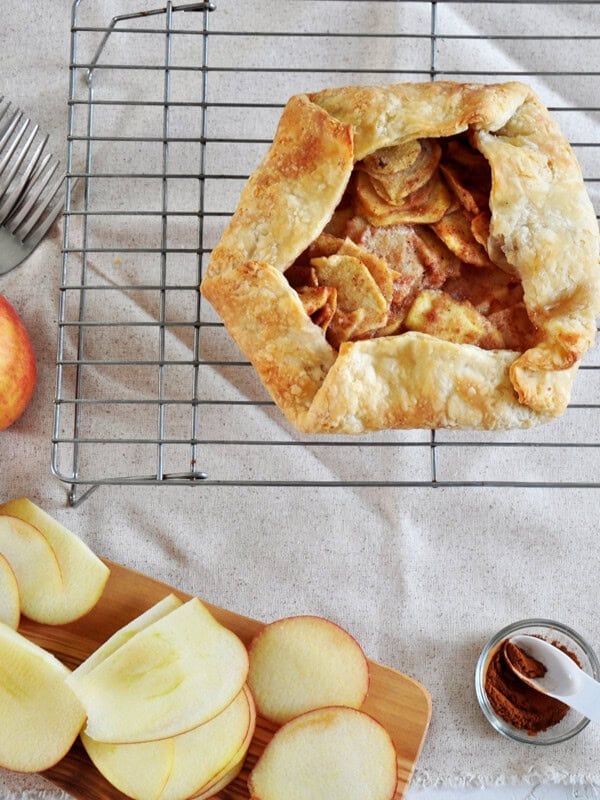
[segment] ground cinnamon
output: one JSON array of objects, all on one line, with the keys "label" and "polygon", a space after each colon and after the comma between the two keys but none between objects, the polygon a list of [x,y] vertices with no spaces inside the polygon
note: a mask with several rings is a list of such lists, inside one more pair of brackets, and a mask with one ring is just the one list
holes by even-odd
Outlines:
[{"label": "ground cinnamon", "polygon": [[[532,678],[541,677],[546,671],[544,665],[529,656],[507,640],[502,641],[490,659],[486,674],[484,688],[491,704],[498,716],[518,729],[527,731],[531,735],[541,732],[561,721],[569,710],[568,706],[530,687],[513,672],[507,661],[506,651],[510,647],[509,657],[525,675]],[[577,663],[576,656],[558,643],[552,642],[565,652]]]},{"label": "ground cinnamon", "polygon": [[503,653],[508,662],[513,665],[520,674],[531,679],[541,678],[546,674],[547,668],[542,663],[526,653],[513,643],[511,641],[507,641],[504,646]]}]

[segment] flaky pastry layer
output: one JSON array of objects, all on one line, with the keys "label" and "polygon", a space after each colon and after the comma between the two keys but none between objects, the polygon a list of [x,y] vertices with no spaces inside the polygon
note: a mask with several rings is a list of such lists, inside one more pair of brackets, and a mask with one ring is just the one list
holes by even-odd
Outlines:
[{"label": "flaky pastry layer", "polygon": [[[594,339],[600,302],[597,221],[574,154],[547,110],[525,84],[480,85],[437,82],[379,87],[348,87],[292,97],[284,110],[272,146],[242,192],[238,207],[213,254],[200,289],[218,313],[283,413],[299,430],[311,433],[354,433],[390,428],[437,428],[499,429],[529,427],[559,416],[566,408],[579,361]],[[509,350],[486,350],[414,332],[344,343],[337,352],[306,312],[283,274],[326,227],[345,191],[355,163],[381,148],[419,139],[453,136],[468,130],[491,167],[489,254],[495,253],[521,279],[527,312],[538,333],[537,345],[522,353]]]}]

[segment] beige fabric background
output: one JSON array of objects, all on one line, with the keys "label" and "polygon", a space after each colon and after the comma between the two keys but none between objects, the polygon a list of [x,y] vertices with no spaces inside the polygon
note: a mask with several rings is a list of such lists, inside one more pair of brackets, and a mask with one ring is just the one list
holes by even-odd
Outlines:
[{"label": "beige fabric background", "polygon": [[[597,526],[600,494],[595,490],[488,489],[168,488],[101,488],[76,510],[66,508],[66,487],[50,473],[60,257],[60,238],[56,233],[21,268],[0,279],[0,290],[17,308],[32,335],[40,369],[36,395],[24,418],[0,437],[0,499],[26,494],[78,533],[96,552],[238,612],[266,620],[293,613],[314,613],[330,617],[354,633],[370,657],[412,675],[430,689],[433,701],[433,720],[415,778],[416,785],[466,785],[542,779],[600,784],[600,734],[590,726],[577,740],[552,748],[526,748],[495,735],[479,711],[473,689],[473,671],[481,646],[499,627],[529,615],[560,619],[576,628],[600,651]],[[65,151],[70,3],[64,0],[35,4],[4,0],[0,45],[0,88],[39,120],[52,135],[52,147],[60,155]],[[0,770],[0,797],[35,797],[49,789],[41,778],[14,776]],[[583,5],[570,9],[548,8],[567,29],[589,33],[589,18]],[[588,86],[573,86],[573,102],[592,105],[597,98],[597,79]],[[597,136],[597,127],[591,115],[582,137]],[[236,22],[229,2],[220,27]],[[593,413],[590,417],[589,442],[598,439]],[[273,2],[273,27],[283,5]],[[545,453],[525,453],[543,465]],[[492,58],[486,46],[481,58]],[[494,45],[493,56],[503,62]]]}]

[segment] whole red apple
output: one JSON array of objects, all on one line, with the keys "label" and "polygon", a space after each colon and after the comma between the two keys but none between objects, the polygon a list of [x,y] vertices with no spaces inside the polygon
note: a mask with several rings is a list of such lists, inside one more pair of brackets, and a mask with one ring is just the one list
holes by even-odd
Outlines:
[{"label": "whole red apple", "polygon": [[6,429],[21,416],[30,401],[36,382],[36,366],[34,353],[29,336],[21,320],[12,305],[0,294],[0,430]]}]

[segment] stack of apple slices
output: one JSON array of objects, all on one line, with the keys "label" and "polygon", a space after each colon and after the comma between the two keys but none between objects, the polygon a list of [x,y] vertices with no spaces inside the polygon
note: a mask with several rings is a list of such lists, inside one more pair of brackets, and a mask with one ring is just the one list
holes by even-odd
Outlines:
[{"label": "stack of apple slices", "polygon": [[20,613],[44,624],[63,624],[85,615],[100,599],[110,570],[72,533],[25,498],[0,505],[0,767],[22,771],[42,771],[59,762],[79,735],[93,763],[109,782],[133,800],[204,800],[215,795],[240,773],[254,734],[257,713],[280,726],[252,770],[248,784],[252,800],[393,800],[397,784],[397,757],[391,737],[377,721],[361,710],[369,689],[369,666],[362,649],[348,633],[328,620],[313,616],[290,617],[264,626],[247,649],[234,633],[220,624],[196,597],[184,603],[173,594],[166,597],[117,632],[72,672],[53,656],[17,633]]},{"label": "stack of apple slices", "polygon": [[236,777],[242,766],[257,723],[254,700],[246,685],[249,662],[246,647],[233,633],[219,624],[197,598],[184,603],[171,594],[114,634],[72,673],[55,657],[17,632],[21,613],[42,624],[57,625],[73,621],[90,611],[100,598],[110,571],[75,535],[27,499],[21,498],[0,506],[0,752],[0,767],[32,773],[49,769],[65,756],[79,734],[93,762],[111,783],[135,800],[182,800],[211,797]]},{"label": "stack of apple slices", "polygon": [[0,609],[0,620],[14,629],[18,627],[20,612],[34,621],[50,625],[61,625],[78,619],[90,611],[100,598],[109,575],[109,569],[76,535],[26,498],[20,498],[0,505],[0,582],[3,600]]},{"label": "stack of apple slices", "polygon": [[251,800],[391,800],[396,792],[398,775],[396,750],[390,736],[381,724],[360,709],[367,695],[369,684],[368,662],[358,643],[345,631],[330,621],[315,616],[299,616],[279,620],[268,625],[255,637],[249,648],[250,666],[248,683],[254,695],[258,713],[282,725],[267,746],[250,775],[249,786]]},{"label": "stack of apple slices", "polygon": [[73,672],[66,681],[85,709],[87,724],[80,737],[93,763],[109,782],[125,794],[137,800],[185,800],[192,797],[209,798],[236,777],[242,766],[255,729],[256,715],[253,698],[246,685],[249,662],[247,650],[237,636],[217,622],[201,602],[195,598],[183,604],[174,595],[170,595],[116,633]]},{"label": "stack of apple slices", "polygon": [[33,772],[42,771],[52,766],[64,756],[75,740],[85,721],[85,711],[65,681],[71,672],[61,662],[17,632],[21,613],[38,622],[54,625],[70,622],[86,614],[101,597],[110,571],[78,537],[24,497],[0,506],[0,720],[0,766],[17,771]]},{"label": "stack of apple slices", "polygon": [[4,623],[0,623],[0,717],[2,721],[0,728],[0,766],[7,769],[24,772],[38,772],[49,768],[58,762],[68,751],[77,737],[85,721],[85,711],[65,682],[70,672],[64,665],[48,652],[34,644]]}]

